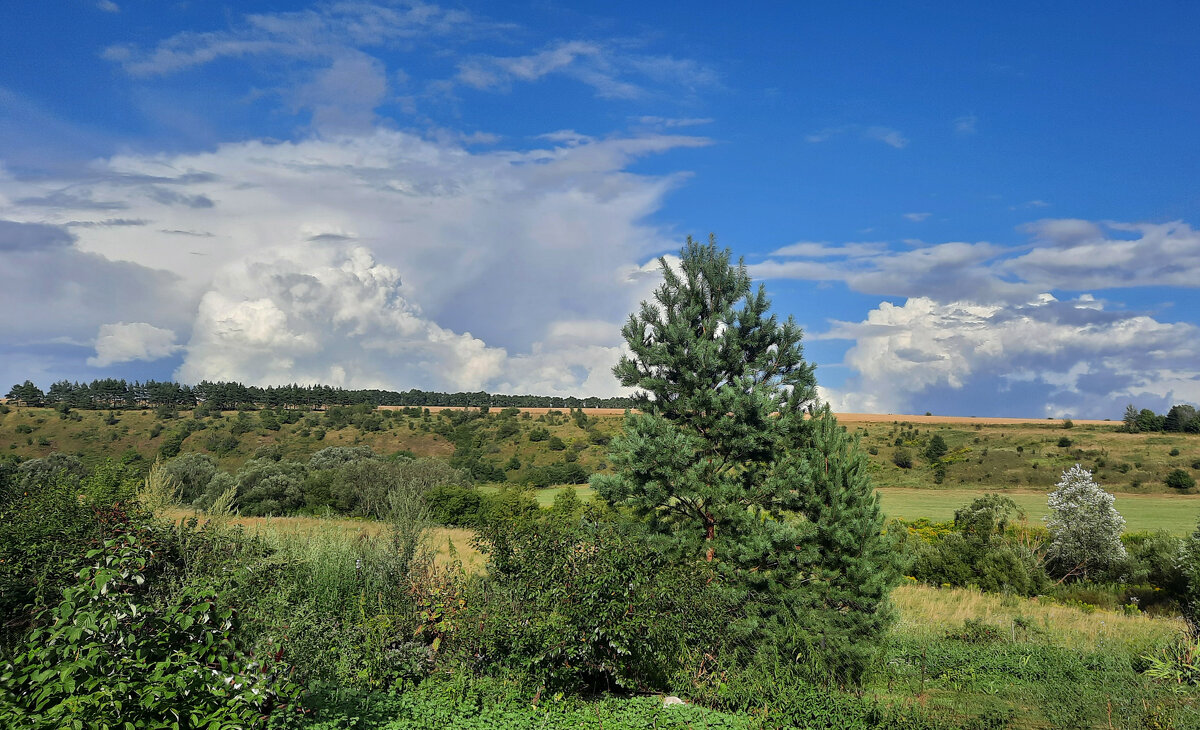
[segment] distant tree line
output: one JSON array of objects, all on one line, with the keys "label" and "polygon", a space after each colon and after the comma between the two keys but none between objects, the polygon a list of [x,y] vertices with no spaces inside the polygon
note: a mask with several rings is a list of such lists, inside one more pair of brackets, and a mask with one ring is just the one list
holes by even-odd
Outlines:
[{"label": "distant tree line", "polygon": [[574,397],[490,394],[484,391],[451,393],[413,389],[403,392],[374,389],[347,389],[324,385],[249,386],[236,382],[211,382],[206,380],[194,385],[152,380],[142,382],[108,378],[85,383],[64,380],[53,383],[46,392],[29,380],[13,386],[5,397],[22,406],[45,406],[84,409],[115,409],[165,406],[179,408],[190,408],[203,404],[212,409],[231,410],[250,408],[315,408],[365,404],[377,406],[597,408],[627,408],[633,406],[630,398]]},{"label": "distant tree line", "polygon": [[1156,414],[1152,409],[1143,409],[1139,410],[1131,403],[1126,409],[1123,418],[1123,430],[1130,433],[1151,432],[1177,432],[1200,433],[1200,416],[1195,407],[1185,404],[1175,405],[1164,415]]}]

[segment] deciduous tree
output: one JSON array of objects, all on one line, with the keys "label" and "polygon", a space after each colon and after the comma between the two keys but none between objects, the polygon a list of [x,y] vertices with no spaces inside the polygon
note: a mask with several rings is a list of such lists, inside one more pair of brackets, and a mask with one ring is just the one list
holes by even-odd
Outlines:
[{"label": "deciduous tree", "polygon": [[1079,576],[1083,578],[1112,566],[1126,557],[1126,551],[1120,539],[1126,521],[1114,507],[1115,498],[1101,489],[1092,478],[1092,473],[1078,464],[1063,473],[1062,478],[1048,498],[1050,514],[1045,517],[1051,538],[1047,555],[1051,569],[1064,578]]}]

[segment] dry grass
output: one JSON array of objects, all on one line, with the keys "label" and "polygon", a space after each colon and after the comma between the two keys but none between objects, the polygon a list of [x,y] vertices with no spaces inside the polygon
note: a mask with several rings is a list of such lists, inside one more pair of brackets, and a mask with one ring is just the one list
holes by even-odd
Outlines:
[{"label": "dry grass", "polygon": [[1004,630],[1021,631],[1014,625],[1019,616],[1031,620],[1045,642],[1067,648],[1090,651],[1121,646],[1134,653],[1145,652],[1161,642],[1182,634],[1186,627],[1181,619],[1151,618],[1143,615],[1131,616],[1104,610],[1087,611],[1051,602],[985,593],[972,589],[941,588],[909,584],[898,587],[893,593],[893,600],[901,617],[891,631],[907,638],[940,638],[950,629],[961,627],[966,619],[978,619]]},{"label": "dry grass", "polygon": [[[374,520],[303,516],[281,517],[248,517],[235,515],[228,520],[228,524],[241,526],[249,533],[259,535],[269,540],[299,536],[306,536],[331,538],[335,537],[349,541],[377,537],[386,529],[386,523]],[[472,547],[473,530],[440,526],[430,528],[427,534],[428,545],[435,552],[435,562],[442,566],[458,560],[469,573],[483,570],[484,556]],[[206,516],[191,509],[176,507],[158,511],[158,517],[178,522],[194,516],[201,525],[208,520]]]}]

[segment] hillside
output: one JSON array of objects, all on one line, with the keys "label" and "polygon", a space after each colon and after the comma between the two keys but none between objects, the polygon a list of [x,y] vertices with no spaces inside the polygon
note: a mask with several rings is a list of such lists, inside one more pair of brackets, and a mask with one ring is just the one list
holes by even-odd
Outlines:
[{"label": "hillside", "polygon": [[[324,447],[365,445],[384,455],[401,452],[453,460],[483,482],[531,483],[535,486],[585,481],[588,474],[606,469],[606,443],[621,430],[622,413],[614,409],[567,411],[543,408],[490,410],[379,408],[360,406],[333,407],[327,410],[191,411],[151,410],[89,411],[4,406],[0,415],[0,451],[23,459],[42,457],[55,450],[75,454],[90,465],[111,457],[133,462],[188,452],[211,453],[222,470],[233,472],[257,453],[271,452],[300,461]],[[1163,482],[1177,468],[1200,478],[1200,435],[1177,433],[1123,433],[1116,423],[1077,422],[1067,429],[1061,421],[1015,421],[1011,419],[974,419],[847,414],[843,425],[860,435],[880,487],[1049,491],[1063,470],[1078,462],[1095,472],[1096,479],[1110,491],[1134,494],[1177,494]],[[940,474],[924,453],[935,434],[946,443]],[[897,451],[910,455],[912,467],[897,466]]]}]

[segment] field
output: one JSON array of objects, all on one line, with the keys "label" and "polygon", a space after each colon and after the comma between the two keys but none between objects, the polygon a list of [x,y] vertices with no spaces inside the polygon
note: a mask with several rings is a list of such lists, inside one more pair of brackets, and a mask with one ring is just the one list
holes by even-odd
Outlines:
[{"label": "field", "polygon": [[[1116,506],[1126,520],[1126,532],[1163,530],[1178,535],[1185,535],[1193,531],[1200,520],[1200,495],[1140,495],[1118,494]],[[966,489],[918,489],[882,487],[877,490],[881,496],[884,511],[887,516],[912,520],[924,517],[936,521],[951,521],[955,512],[981,494],[980,490]],[[1045,492],[1019,491],[1005,491],[1004,495],[1014,500],[1025,513],[1030,522],[1037,524],[1047,512],[1047,501]],[[555,487],[538,490],[534,493],[541,507],[551,506],[556,495],[567,487]],[[581,500],[587,501],[594,496],[594,491],[586,486],[573,487]],[[490,493],[497,491],[498,487],[486,486],[480,489]]]},{"label": "field", "polygon": [[[1188,534],[1195,529],[1200,519],[1200,495],[1142,495],[1118,494],[1115,505],[1126,521],[1126,532],[1162,530],[1178,535]],[[912,520],[922,517],[937,521],[953,520],[954,511],[969,503],[980,494],[979,490],[958,489],[936,490],[893,488],[879,488],[884,511],[888,516]],[[1026,514],[1031,523],[1039,524],[1048,510],[1045,492],[1007,491],[1003,494],[1012,499]]]},{"label": "field", "polygon": [[[858,434],[869,454],[876,484],[883,488],[950,489],[1048,492],[1064,470],[1079,462],[1109,491],[1133,495],[1176,493],[1163,484],[1167,474],[1177,468],[1200,477],[1200,434],[1121,433],[1115,423],[1079,420],[1066,429],[1064,421],[843,414],[843,424]],[[225,413],[194,420],[186,410],[168,418],[149,410],[57,412],[51,409],[13,408],[0,416],[0,452],[28,459],[59,451],[80,455],[89,466],[106,457],[152,460],[174,436],[180,451],[212,454],[223,470],[233,472],[262,449],[275,449],[286,458],[302,460],[324,447],[365,445],[384,455],[399,452],[450,459],[463,436],[440,411],[385,409],[338,418],[334,412],[271,412]],[[607,449],[594,435],[610,438],[621,430],[622,416],[613,409],[589,410],[585,428],[561,410],[524,408],[518,417],[502,418],[497,410],[473,422],[471,440],[480,461],[504,469],[508,481],[530,480],[533,470],[572,461],[590,472],[606,470]],[[950,448],[941,484],[922,452],[931,436],[940,435]],[[898,449],[911,453],[911,469],[894,464]],[[534,430],[545,430],[546,439],[530,440]],[[521,466],[506,468],[514,456]]]}]

